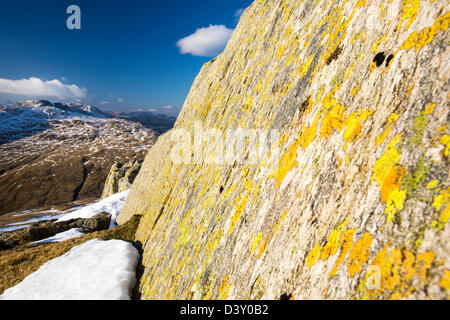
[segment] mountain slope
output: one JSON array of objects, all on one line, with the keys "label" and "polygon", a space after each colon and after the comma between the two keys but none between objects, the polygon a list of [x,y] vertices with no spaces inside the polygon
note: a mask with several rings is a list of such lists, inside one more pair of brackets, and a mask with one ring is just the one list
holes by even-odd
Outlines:
[{"label": "mountain slope", "polygon": [[4,143],[0,145],[0,214],[18,210],[30,209],[47,205],[53,205],[101,196],[104,184],[111,167],[116,162],[126,162],[132,159],[142,159],[156,140],[156,133],[141,124],[123,119],[116,119],[92,107],[72,104],[62,105],[39,101],[29,101],[0,112],[0,135]]},{"label": "mountain slope", "polygon": [[[144,248],[143,262],[145,270],[139,286],[143,299],[177,299],[192,298],[251,299],[291,297],[295,299],[338,298],[392,299],[407,298],[449,298],[450,257],[449,196],[449,107],[448,102],[450,5],[444,1],[391,0],[387,1],[256,0],[245,12],[225,51],[204,66],[195,81],[173,130],[161,136],[146,158],[119,219],[122,224],[135,214],[143,214],[137,235]],[[231,151],[227,156],[242,156],[241,161],[220,160],[220,133],[231,136],[235,128],[258,129],[274,138],[268,148],[254,151],[266,141],[247,130],[247,143]],[[195,145],[191,144],[193,130],[197,131]],[[200,137],[200,127],[210,130]]]}]

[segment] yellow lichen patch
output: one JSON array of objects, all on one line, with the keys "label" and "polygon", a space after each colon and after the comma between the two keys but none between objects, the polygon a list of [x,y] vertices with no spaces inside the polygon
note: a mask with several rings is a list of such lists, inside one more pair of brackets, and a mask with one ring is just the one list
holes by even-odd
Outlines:
[{"label": "yellow lichen patch", "polygon": [[377,40],[372,43],[371,52],[374,53],[378,51],[378,47],[384,40],[385,42],[386,36],[387,35],[382,35],[384,36],[379,37]]},{"label": "yellow lichen patch", "polygon": [[406,171],[406,168],[398,166],[401,155],[398,151],[396,146],[401,138],[401,134],[390,142],[386,147],[385,152],[381,158],[375,163],[372,179],[381,187],[381,200],[386,203],[386,207],[385,212],[387,216],[387,222],[392,222],[394,219],[397,212],[403,210],[407,194],[406,190],[400,190],[403,175]]},{"label": "yellow lichen patch", "polygon": [[434,198],[432,205],[438,212],[442,210],[442,208],[448,205],[450,198],[450,187]]},{"label": "yellow lichen patch", "polygon": [[408,20],[405,26],[405,30],[409,29],[409,28],[416,18],[417,16],[420,4],[420,0],[404,0],[403,3],[403,9],[402,18],[397,28],[400,30],[402,23],[406,20]]},{"label": "yellow lichen patch", "polygon": [[426,189],[434,189],[439,182],[440,181],[436,179],[430,182],[426,185]]},{"label": "yellow lichen patch", "polygon": [[324,247],[322,252],[321,259],[324,260],[328,259],[328,257],[333,255],[336,254],[336,253],[339,248],[344,232],[345,229],[348,222],[348,218],[344,223],[337,228],[332,231],[325,246]]},{"label": "yellow lichen patch", "polygon": [[445,150],[443,152],[445,156],[449,156],[450,152],[450,135],[444,135],[439,139],[440,143],[444,145],[445,146]]},{"label": "yellow lichen patch", "polygon": [[261,245],[260,250],[258,255],[258,259],[259,257],[260,259],[266,250],[270,240],[272,237],[272,235],[273,225],[270,231],[266,237],[263,241]]},{"label": "yellow lichen patch", "polygon": [[342,264],[351,248],[352,248],[353,242],[353,236],[357,229],[350,229],[345,232],[345,233],[342,239],[341,246],[341,253],[335,265],[329,275],[330,278],[334,276],[337,272],[340,265]]},{"label": "yellow lichen patch", "polygon": [[[282,216],[281,216],[274,229],[274,236],[277,233],[280,225],[286,218],[289,212],[289,210],[285,210],[285,211]],[[301,190],[300,193],[301,195]]]},{"label": "yellow lichen patch", "polygon": [[376,142],[377,146],[379,146],[386,140],[390,133],[392,129],[393,124],[399,119],[399,115],[395,113],[392,113],[389,117],[387,127],[384,132],[376,137]]},{"label": "yellow lichen patch", "polygon": [[253,239],[251,247],[251,254],[253,254],[257,248],[258,248],[260,243],[262,239],[262,233],[258,233],[258,235]]},{"label": "yellow lichen patch", "polygon": [[450,217],[450,187],[442,191],[442,193],[434,197],[434,199],[432,205],[437,212],[442,212],[438,219],[437,220],[432,222],[432,226],[435,231],[438,231],[443,229],[448,222],[448,221]]},{"label": "yellow lichen patch", "polygon": [[344,138],[346,141],[346,145],[345,143],[344,150],[345,150],[347,146],[347,143],[351,143],[358,139],[360,135],[361,129],[361,122],[366,121],[369,116],[373,114],[373,110],[368,110],[362,111],[360,108],[359,111],[353,113],[348,116],[345,122],[346,130],[345,128],[344,134]]},{"label": "yellow lichen patch", "polygon": [[385,153],[378,159],[374,166],[373,174],[372,179],[377,182],[379,186],[382,186],[391,169],[398,164],[401,156],[396,147],[399,141],[400,141],[401,135],[399,135],[389,142],[385,149]]},{"label": "yellow lichen patch", "polygon": [[355,87],[354,86],[351,92],[351,96],[354,97],[358,91],[360,87],[360,86],[359,82]]},{"label": "yellow lichen patch", "polygon": [[319,119],[319,117],[320,113],[319,113],[311,126],[306,127],[302,129],[299,141],[299,143],[303,150],[304,150],[315,140],[316,136],[317,126]]},{"label": "yellow lichen patch", "polygon": [[306,259],[306,264],[310,270],[315,263],[316,263],[321,254],[322,248],[322,246],[318,243],[311,251],[308,255]]},{"label": "yellow lichen patch", "polygon": [[232,219],[229,227],[228,234],[229,235],[231,234],[237,222],[243,213],[248,201],[249,194],[248,193],[245,195],[240,195],[238,200],[238,204],[235,210],[235,213]]},{"label": "yellow lichen patch", "polygon": [[402,190],[398,189],[392,192],[386,202],[386,207],[385,212],[387,216],[387,222],[390,223],[394,221],[396,213],[399,212],[404,209],[404,203],[406,199],[406,190]]},{"label": "yellow lichen patch", "polygon": [[300,79],[304,77],[308,71],[312,62],[314,58],[314,55],[312,55],[308,58],[307,62],[298,69],[295,76],[296,77],[300,78]]},{"label": "yellow lichen patch", "polygon": [[427,105],[425,110],[424,113],[425,115],[429,115],[433,114],[434,110],[434,109],[436,105],[435,103],[431,103]]},{"label": "yellow lichen patch", "polygon": [[416,52],[421,48],[429,43],[433,40],[435,35],[441,30],[446,31],[450,22],[450,11],[443,16],[439,17],[435,22],[432,27],[428,27],[421,30],[419,33],[415,32],[409,35],[407,39],[403,43],[401,48],[407,50],[415,47]]},{"label": "yellow lichen patch", "polygon": [[296,158],[297,158],[297,151],[299,147],[300,141],[298,140],[291,145],[286,153],[281,157],[277,172],[275,176],[277,181],[275,187],[278,188],[286,176],[289,171],[298,165]]},{"label": "yellow lichen patch", "polygon": [[434,252],[428,251],[427,252],[421,253],[417,255],[416,266],[417,272],[420,277],[425,281],[427,281],[427,271],[431,266],[432,263],[435,258],[435,256]]},{"label": "yellow lichen patch", "polygon": [[356,8],[360,8],[365,6],[366,4],[366,0],[358,0],[356,4]]},{"label": "yellow lichen patch", "polygon": [[444,272],[444,274],[441,279],[439,283],[439,285],[443,288],[448,291],[450,291],[450,270],[446,269]]},{"label": "yellow lichen patch", "polygon": [[219,299],[222,300],[226,300],[228,296],[228,295],[231,285],[228,284],[229,279],[229,275],[228,275],[221,281],[219,289]]},{"label": "yellow lichen patch", "polygon": [[338,132],[342,129],[345,113],[345,106],[338,104],[334,104],[331,108],[325,115],[322,121],[322,126],[320,132],[322,137],[327,138],[331,135],[334,130]]},{"label": "yellow lichen patch", "polygon": [[357,241],[351,250],[349,256],[347,263],[349,270],[349,274],[351,278],[361,271],[361,267],[366,263],[369,258],[369,253],[371,244],[373,239],[370,233],[365,233],[360,240]]}]

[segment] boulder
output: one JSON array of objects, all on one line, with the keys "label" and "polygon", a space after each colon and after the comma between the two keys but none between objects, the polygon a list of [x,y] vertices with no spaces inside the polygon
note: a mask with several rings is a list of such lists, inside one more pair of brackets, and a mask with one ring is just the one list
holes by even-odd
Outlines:
[{"label": "boulder", "polygon": [[124,164],[120,163],[114,163],[106,180],[104,188],[102,195],[102,200],[116,193],[122,192],[130,189],[133,183],[141,168],[143,161],[134,159]]},{"label": "boulder", "polygon": [[79,220],[78,225],[86,232],[93,232],[103,230],[105,230],[109,228],[111,220],[111,215],[105,212],[98,214],[92,218],[84,219]]}]

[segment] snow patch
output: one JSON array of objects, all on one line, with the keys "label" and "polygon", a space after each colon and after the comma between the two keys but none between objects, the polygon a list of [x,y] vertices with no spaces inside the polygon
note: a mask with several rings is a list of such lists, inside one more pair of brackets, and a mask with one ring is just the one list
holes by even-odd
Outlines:
[{"label": "snow patch", "polygon": [[115,194],[105,199],[95,203],[90,204],[80,209],[65,215],[58,219],[58,221],[67,221],[72,219],[83,218],[90,218],[102,212],[106,212],[111,214],[111,220],[110,229],[115,226],[115,221],[121,210],[126,200],[130,190],[128,190],[123,192]]},{"label": "snow patch", "polygon": [[83,230],[84,229],[79,228],[75,228],[64,232],[59,233],[52,237],[47,238],[42,240],[31,243],[32,244],[51,243],[56,242],[60,242],[74,238],[76,238],[84,235]]},{"label": "snow patch", "polygon": [[137,250],[131,243],[119,240],[111,240],[107,241],[95,239],[73,248],[64,255],[47,262],[38,270],[24,279],[21,283],[7,290],[0,296],[0,300],[129,300],[131,291],[136,283],[135,270],[137,265],[139,254]]}]

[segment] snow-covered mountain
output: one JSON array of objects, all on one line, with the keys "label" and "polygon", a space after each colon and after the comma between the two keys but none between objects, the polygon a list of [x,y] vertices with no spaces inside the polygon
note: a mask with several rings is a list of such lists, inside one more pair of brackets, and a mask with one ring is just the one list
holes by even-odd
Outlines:
[{"label": "snow-covered mountain", "polygon": [[124,112],[105,112],[93,106],[72,102],[64,104],[58,102],[54,103],[46,100],[26,100],[7,106],[0,106],[0,144],[8,142],[32,135],[38,132],[50,129],[52,120],[77,120],[89,122],[101,122],[105,119],[119,118],[141,123],[147,128],[151,129],[158,134],[164,133],[173,127],[176,119],[168,116],[156,114],[149,112],[132,112],[128,113]]},{"label": "snow-covered mountain", "polygon": [[111,166],[116,162],[126,163],[131,159],[142,159],[156,140],[158,134],[140,123],[117,117],[93,107],[74,103],[64,104],[40,100],[29,100],[0,108],[0,214],[13,211],[35,208],[40,206],[64,203],[80,199],[100,197]]},{"label": "snow-covered mountain", "polygon": [[76,120],[89,121],[93,122],[102,119],[112,118],[113,116],[103,112],[99,109],[92,106],[73,103],[64,104],[60,103],[54,103],[44,100],[27,100],[22,102],[19,102],[12,106],[4,106],[0,107],[0,144],[19,139],[50,128],[52,120]]}]

